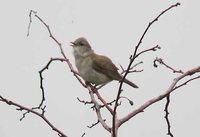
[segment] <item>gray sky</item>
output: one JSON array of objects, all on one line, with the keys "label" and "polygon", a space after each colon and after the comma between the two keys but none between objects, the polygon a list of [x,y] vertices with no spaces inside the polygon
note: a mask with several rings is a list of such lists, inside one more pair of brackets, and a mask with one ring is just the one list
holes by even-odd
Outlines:
[{"label": "gray sky", "polygon": [[[49,24],[54,35],[63,45],[65,53],[74,65],[74,60],[69,42],[81,36],[86,37],[97,53],[106,55],[111,58],[118,67],[120,64],[126,67],[129,61],[129,57],[147,25],[156,16],[163,10],[177,2],[173,0],[169,1],[162,1],[158,0],[148,1],[142,0],[138,1],[128,0],[123,1],[117,0],[103,0],[99,1],[89,0],[42,0],[44,1],[37,0],[31,1],[26,0],[14,1],[8,0],[2,2],[0,6],[0,14],[1,18],[0,27],[0,60],[1,64],[0,73],[0,95],[17,102],[28,107],[38,105],[41,96],[41,92],[39,86],[39,76],[38,71],[44,67],[51,57],[61,57],[58,46],[50,39],[46,29],[39,21],[34,18],[31,28],[29,37],[26,37],[27,29],[29,21],[28,14],[31,9],[37,11],[39,16],[43,18],[47,24]],[[131,107],[125,100],[119,110],[119,117],[122,117],[132,110],[146,101],[164,92],[178,74],[174,74],[162,66],[157,69],[153,68],[152,62],[154,58],[159,57],[163,58],[165,62],[176,68],[184,71],[199,65],[199,34],[200,30],[199,7],[200,2],[196,0],[191,1],[187,0],[182,0],[180,6],[171,10],[163,16],[151,27],[143,41],[140,50],[152,47],[158,44],[163,48],[156,52],[147,53],[139,58],[136,63],[142,60],[145,63],[137,67],[145,72],[131,74],[127,77],[141,87],[137,90],[125,85],[123,95],[129,97],[134,101],[135,105]],[[78,102],[76,98],[78,97],[84,100],[90,100],[87,90],[82,87],[69,70],[65,63],[55,62],[50,67],[44,74],[44,85],[46,93],[46,102],[47,107],[45,115],[55,126],[71,137],[79,137],[86,131],[86,137],[100,136],[109,137],[110,135],[99,125],[89,130],[86,126],[95,123],[97,119],[95,114],[89,107]],[[199,95],[199,80],[191,83],[173,93],[171,97],[170,112],[170,119],[173,133],[177,137],[200,136],[199,130],[200,124]],[[43,120],[36,116],[29,114],[21,123],[19,120],[23,113],[18,111],[13,107],[0,103],[0,137],[11,137],[16,136],[27,137],[41,136],[56,137],[56,132],[52,131]],[[166,123],[164,117],[164,111],[165,99],[155,104],[123,125],[119,130],[119,137],[130,137],[134,136],[141,137],[166,137],[167,129]],[[118,86],[118,82],[111,82],[99,91],[105,99],[109,101],[115,99]],[[103,115],[107,120],[109,125],[111,122],[111,117],[107,111],[103,111]]]}]

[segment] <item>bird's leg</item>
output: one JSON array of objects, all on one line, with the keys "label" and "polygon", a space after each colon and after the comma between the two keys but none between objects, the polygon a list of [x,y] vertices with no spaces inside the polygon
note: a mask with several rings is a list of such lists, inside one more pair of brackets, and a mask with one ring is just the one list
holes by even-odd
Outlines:
[{"label": "bird's leg", "polygon": [[95,94],[96,89],[97,90],[96,86],[93,86],[90,82],[86,81],[85,82],[86,86],[91,88],[91,89]]},{"label": "bird's leg", "polygon": [[107,83],[99,85],[95,85],[96,88],[99,89],[100,89],[106,85]]}]

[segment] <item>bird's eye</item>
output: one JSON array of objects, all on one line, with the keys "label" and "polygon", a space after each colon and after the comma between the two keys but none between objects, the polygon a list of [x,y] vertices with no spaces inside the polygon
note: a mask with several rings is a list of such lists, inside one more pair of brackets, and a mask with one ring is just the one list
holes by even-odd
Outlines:
[{"label": "bird's eye", "polygon": [[82,46],[85,44],[81,43],[79,44]]}]

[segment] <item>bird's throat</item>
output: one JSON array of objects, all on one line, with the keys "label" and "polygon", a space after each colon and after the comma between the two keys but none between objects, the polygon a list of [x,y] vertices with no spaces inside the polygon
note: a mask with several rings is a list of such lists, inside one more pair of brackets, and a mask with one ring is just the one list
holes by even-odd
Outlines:
[{"label": "bird's throat", "polygon": [[89,55],[94,53],[95,52],[91,49],[89,49],[85,47],[74,47],[73,52],[75,59],[76,61],[76,59],[83,58]]}]

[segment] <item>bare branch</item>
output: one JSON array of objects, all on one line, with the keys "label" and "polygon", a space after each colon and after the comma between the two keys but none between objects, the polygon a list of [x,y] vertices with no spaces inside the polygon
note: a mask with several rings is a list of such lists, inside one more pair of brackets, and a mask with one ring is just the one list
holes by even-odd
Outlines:
[{"label": "bare branch", "polygon": [[[177,89],[176,86],[178,82],[187,76],[190,76],[196,73],[199,73],[200,71],[200,66],[197,67],[187,71],[176,78],[175,78],[169,88],[162,94],[156,97],[149,100],[136,109],[132,111],[126,116],[124,118],[120,119],[120,123],[119,126],[120,126],[125,122],[129,120],[129,119],[133,117],[137,114],[144,111],[144,109],[145,109],[151,105],[161,100],[166,97],[173,91],[176,89]],[[200,79],[200,76],[196,77],[195,77],[185,82],[187,82],[187,83],[197,79]]]},{"label": "bare branch", "polygon": [[[97,122],[91,125],[92,126],[87,126],[88,128],[92,128],[101,122],[97,121]],[[106,121],[104,118],[104,123]]]},{"label": "bare branch", "polygon": [[[142,72],[144,70],[133,70],[135,67],[143,63],[143,61],[141,61],[137,63],[131,67],[130,68],[128,72],[129,73],[138,72]],[[123,74],[127,72],[128,71],[124,69],[122,65],[120,65],[120,67],[122,70],[121,74]]]},{"label": "bare branch", "polygon": [[[113,101],[106,103],[106,104],[111,106],[115,101],[114,99]],[[101,105],[100,107],[103,108],[101,107],[105,107],[105,105]]]},{"label": "bare branch", "polygon": [[111,132],[111,128],[106,124],[101,115],[100,110],[100,106],[98,102],[96,100],[94,96],[94,94],[90,87],[88,87],[88,90],[91,92],[89,92],[91,99],[91,100],[95,105],[96,112],[98,120],[105,129],[109,132]]},{"label": "bare branch", "polygon": [[36,11],[30,10],[29,15],[29,22],[28,26],[27,37],[28,37],[30,33],[30,29],[32,22],[32,13],[35,13],[36,15]]},{"label": "bare branch", "polygon": [[[68,65],[71,71],[78,80],[82,85],[82,86],[86,87],[86,86],[79,76],[80,75],[76,72],[71,63],[65,54],[63,50],[62,45],[53,35],[49,26],[48,24],[43,21],[43,19],[38,16],[36,11],[31,10],[29,14],[30,21],[28,27],[28,31],[27,36],[29,36],[30,29],[32,21],[32,15],[33,15],[46,27],[51,38],[55,41],[58,46],[59,46],[60,50],[61,53],[64,58],[51,58],[49,62],[45,65],[43,69],[39,71],[40,81],[40,86],[42,93],[42,98],[40,103],[39,106],[32,108],[33,110],[36,109],[40,109],[43,104],[45,100],[45,96],[44,92],[43,81],[44,77],[43,79],[42,73],[47,69],[48,69],[49,65],[54,61],[63,61],[61,62],[65,61]],[[22,120],[25,116],[25,115],[29,113],[30,112],[25,112],[23,115]],[[44,110],[41,111],[44,112]]]},{"label": "bare branch", "polygon": [[172,5],[168,8],[160,13],[155,19],[150,22],[142,35],[136,47],[135,48],[133,55],[130,56],[130,62],[126,70],[127,70],[121,82],[120,83],[119,90],[118,88],[118,93],[117,95],[115,104],[114,109],[113,121],[112,123],[113,127],[112,130],[113,128],[112,134],[113,132],[113,137],[116,137],[115,133],[117,132],[115,132],[116,126],[115,128],[116,124],[115,126],[116,120],[115,122],[116,118],[116,112],[117,108],[118,104],[117,106],[119,100],[123,83],[126,77],[127,76],[130,69],[132,65],[132,64],[137,57],[137,52],[139,48],[140,44],[141,46],[142,41],[144,38],[147,32],[151,26],[154,22],[158,21],[158,20],[160,17],[161,16],[165,13],[171,9],[180,5],[180,3],[175,3],[177,4]]},{"label": "bare branch", "polygon": [[1,100],[0,101],[7,103],[8,105],[12,105],[19,108],[18,110],[22,110],[20,111],[25,110],[28,112],[36,115],[43,119],[52,129],[53,130],[59,134],[63,137],[67,137],[67,135],[66,135],[54,126],[43,114],[44,113],[39,113],[31,109],[21,105],[12,101],[7,100],[9,99],[3,98],[1,95],[0,98]]},{"label": "bare branch", "polygon": [[[44,68],[39,71],[40,81],[40,86],[42,93],[42,98],[40,104],[36,107],[32,107],[32,110],[41,109],[42,110],[42,114],[44,115],[46,106],[45,105],[42,109],[42,106],[45,100],[45,95],[44,91],[43,82],[44,78],[43,78],[42,74],[45,70],[49,68],[50,64],[54,61],[62,61],[60,62],[67,61],[65,59],[61,58],[51,58]],[[24,113],[23,114],[22,118],[20,118],[20,121],[24,119],[26,115],[26,114],[30,113],[28,111]]]},{"label": "bare branch", "polygon": [[200,78],[200,76],[196,76],[196,77],[190,79],[179,85],[173,88],[175,89],[172,90],[175,90],[185,85],[191,81],[195,80]]},{"label": "bare branch", "polygon": [[[77,79],[82,85],[83,86],[86,88],[86,86],[79,76],[80,75],[77,75],[76,71],[73,70],[75,70],[72,65],[71,63],[65,54],[61,43],[54,37],[48,24],[44,22],[42,18],[40,18],[37,14],[37,12],[36,12],[32,10],[30,12],[32,13],[28,14],[31,16],[33,13],[34,15],[47,29],[51,39],[55,42],[56,42],[56,43],[59,47],[61,53],[67,63],[69,68],[70,68],[71,71]],[[31,25],[31,22],[30,23]],[[29,28],[30,30],[30,27]]]},{"label": "bare branch", "polygon": [[158,45],[157,45],[153,47],[142,51],[138,53],[135,57],[136,59],[138,57],[142,54],[146,52],[153,51],[157,51],[155,50],[160,49],[162,48]]},{"label": "bare branch", "polygon": [[128,97],[122,96],[119,98],[123,98],[127,100],[131,106],[134,104],[132,100],[131,101]]},{"label": "bare branch", "polygon": [[78,101],[86,105],[87,104],[92,104],[94,103],[90,101],[90,102],[82,100],[78,97],[77,96]]},{"label": "bare branch", "polygon": [[164,59],[159,58],[155,58],[157,59],[154,59],[154,67],[155,67],[159,66],[155,63],[158,62],[163,65],[169,69],[173,71],[173,73],[183,73],[181,74],[185,73],[181,70],[177,70],[166,64],[163,60]]},{"label": "bare branch", "polygon": [[44,100],[45,102],[45,97],[43,83],[43,79],[44,79],[42,75],[42,74],[45,70],[49,68],[50,64],[54,61],[61,61],[62,62],[67,60],[60,58],[51,58],[44,68],[39,71],[40,81],[40,87],[42,91],[42,98],[41,102],[38,107],[32,108],[35,109],[40,109],[43,104]]},{"label": "bare branch", "polygon": [[[22,121],[26,116],[29,112],[30,111],[25,111],[27,112],[24,112],[22,116],[19,120]],[[18,110],[23,111],[19,108],[17,109],[15,110]]]},{"label": "bare branch", "polygon": [[164,109],[165,113],[165,117],[167,124],[168,129],[168,133],[167,134],[172,137],[173,137],[173,135],[171,131],[171,127],[169,119],[169,113],[168,109],[170,101],[170,94],[166,97],[167,101],[165,107],[165,111]]},{"label": "bare branch", "polygon": [[90,93],[91,91],[96,94],[98,98],[103,104],[112,115],[113,115],[113,111],[111,107],[109,105],[99,93],[96,87],[93,86],[89,83],[87,83],[88,87],[87,88]]},{"label": "bare branch", "polygon": [[97,96],[100,101],[101,99],[101,101],[111,114],[113,115],[113,110],[112,109],[108,104],[99,93],[98,91],[95,91],[95,93]]},{"label": "bare branch", "polygon": [[84,137],[86,134],[87,133],[83,133],[81,137]]}]

